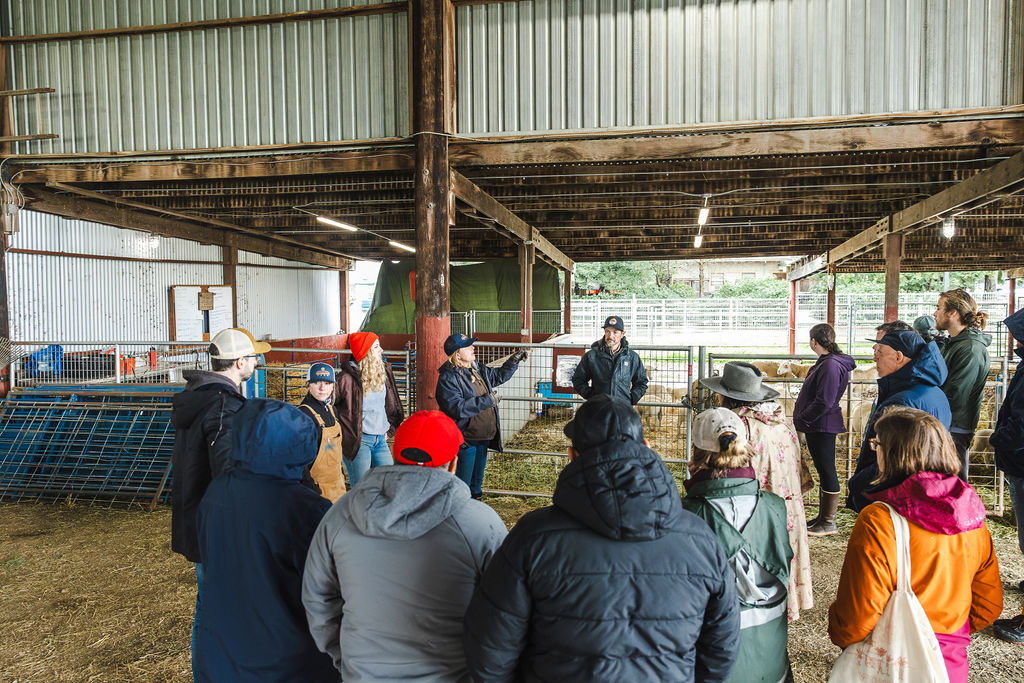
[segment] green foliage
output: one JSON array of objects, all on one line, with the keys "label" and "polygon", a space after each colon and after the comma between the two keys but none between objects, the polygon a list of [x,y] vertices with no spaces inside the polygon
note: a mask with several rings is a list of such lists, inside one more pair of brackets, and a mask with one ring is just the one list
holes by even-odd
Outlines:
[{"label": "green foliage", "polygon": [[715,292],[713,296],[717,298],[789,298],[789,286],[787,281],[772,277],[753,279],[744,279],[726,283]]},{"label": "green foliage", "polygon": [[586,290],[603,287],[604,291],[596,296],[602,298],[629,298],[633,296],[644,298],[691,298],[695,296],[693,289],[683,284],[671,284],[671,276],[677,262],[671,261],[655,261],[651,262],[622,262],[578,263],[575,275],[575,282],[578,289]]},{"label": "green foliage", "polygon": [[[845,293],[884,293],[884,273],[838,273],[837,291]],[[938,293],[944,290],[943,283],[943,272],[900,273],[900,291],[906,293],[924,293],[929,292]],[[995,272],[971,271],[961,272],[949,272],[949,289],[961,287],[971,290],[988,276],[997,282],[1001,273]],[[820,274],[811,278],[811,292],[822,293],[826,292],[825,275]]]}]

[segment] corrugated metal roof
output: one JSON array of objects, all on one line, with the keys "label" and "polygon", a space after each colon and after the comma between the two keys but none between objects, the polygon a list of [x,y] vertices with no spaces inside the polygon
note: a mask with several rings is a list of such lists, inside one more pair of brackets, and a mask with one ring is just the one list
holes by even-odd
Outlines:
[{"label": "corrugated metal roof", "polygon": [[1021,51],[1024,5],[1016,0],[726,0],[537,0],[458,7],[457,12],[458,127],[464,133],[639,127],[753,120],[769,120],[1021,104],[1024,79]]},{"label": "corrugated metal roof", "polygon": [[278,339],[327,335],[337,333],[340,328],[340,285],[337,271],[293,270],[280,268],[264,269],[243,266],[238,268],[236,275],[239,324],[259,336],[269,334]]},{"label": "corrugated metal roof", "polygon": [[[9,49],[9,88],[53,87],[57,92],[42,97],[43,130],[38,130],[35,98],[14,99],[14,134],[57,133],[60,139],[15,143],[17,153],[76,153],[268,145],[387,137],[409,134],[407,15],[401,13],[192,31],[11,45]],[[29,27],[53,30],[70,22],[35,17]],[[75,21],[73,25],[144,24],[149,20],[132,15],[132,21]]]},{"label": "corrugated metal roof", "polygon": [[[168,291],[172,285],[218,285],[223,283],[223,265],[116,260],[116,257],[219,261],[221,248],[167,237],[152,243],[148,234],[84,221],[68,220],[40,212],[22,211],[20,232],[15,235],[10,248],[114,257],[101,259],[8,252],[7,261],[12,340],[74,341],[146,340],[159,341],[170,339]],[[340,325],[340,286],[337,272],[305,269],[259,268],[265,264],[299,265],[242,252],[240,258],[260,264],[237,267],[238,324],[280,338],[334,334]]]}]

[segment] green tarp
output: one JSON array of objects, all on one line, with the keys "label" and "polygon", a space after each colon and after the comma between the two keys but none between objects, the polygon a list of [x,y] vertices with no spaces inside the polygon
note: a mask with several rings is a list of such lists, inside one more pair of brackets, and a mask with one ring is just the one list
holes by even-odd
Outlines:
[{"label": "green tarp", "polygon": [[[469,311],[503,311],[516,312],[521,309],[520,270],[517,260],[500,260],[463,265],[452,265],[450,269],[450,306],[453,313]],[[396,263],[385,261],[380,270],[372,302],[361,329],[379,334],[415,334],[415,305],[410,292],[410,274],[415,270],[414,259],[404,259]],[[537,262],[534,266],[533,306],[535,311],[557,311],[560,307],[560,293],[558,271],[547,263]],[[477,325],[473,332],[506,332],[510,315],[481,314],[477,318]],[[535,329],[535,332],[555,332],[559,330]],[[543,321],[550,317],[557,324],[557,316],[546,316]]]}]

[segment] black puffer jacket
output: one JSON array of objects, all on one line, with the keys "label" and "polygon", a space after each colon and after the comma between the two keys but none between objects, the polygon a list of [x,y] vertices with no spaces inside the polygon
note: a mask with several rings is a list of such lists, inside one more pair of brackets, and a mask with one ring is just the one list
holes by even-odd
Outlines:
[{"label": "black puffer jacket", "polygon": [[196,529],[196,513],[198,506],[212,479],[227,467],[232,445],[231,431],[234,414],[244,405],[245,399],[235,384],[222,374],[206,371],[185,371],[183,375],[187,381],[185,390],[173,397],[172,420],[176,430],[172,460],[172,550],[182,555],[191,562],[201,562]]},{"label": "black puffer jacket", "polygon": [[557,483],[552,506],[526,514],[512,530],[484,574],[465,617],[465,647],[470,672],[478,681],[718,681],[726,679],[734,662],[739,640],[739,615],[733,573],[714,534],[703,521],[683,509],[675,482],[656,453],[636,441],[618,437],[583,453],[565,468]]}]

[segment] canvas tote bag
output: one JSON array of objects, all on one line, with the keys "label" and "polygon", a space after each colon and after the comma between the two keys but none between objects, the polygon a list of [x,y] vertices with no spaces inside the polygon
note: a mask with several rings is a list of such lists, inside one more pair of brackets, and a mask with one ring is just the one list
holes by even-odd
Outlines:
[{"label": "canvas tote bag", "polygon": [[872,632],[862,641],[845,648],[834,663],[829,679],[829,683],[893,683],[897,682],[930,683],[948,683],[948,675],[938,642],[922,607],[911,587],[911,576],[908,523],[904,517],[887,504],[894,525],[897,554],[897,584]]}]

